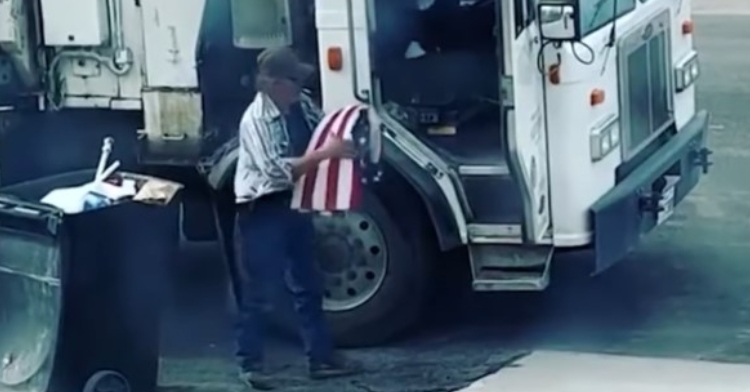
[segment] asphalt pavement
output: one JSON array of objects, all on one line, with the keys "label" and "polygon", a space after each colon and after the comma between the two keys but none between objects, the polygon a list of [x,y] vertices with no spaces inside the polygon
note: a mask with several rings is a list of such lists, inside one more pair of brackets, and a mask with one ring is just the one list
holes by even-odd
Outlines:
[{"label": "asphalt pavement", "polygon": [[[730,0],[712,2],[695,0],[697,35],[703,73],[699,82],[699,106],[712,112],[710,139],[715,164],[698,188],[679,208],[671,221],[656,230],[630,258],[600,276],[589,280],[575,268],[566,268],[555,275],[552,287],[544,293],[524,295],[478,295],[457,290],[441,304],[442,311],[418,334],[391,347],[355,351],[350,354],[364,361],[373,372],[357,379],[310,385],[304,378],[301,352],[293,345],[276,341],[270,350],[272,366],[288,376],[284,391],[380,391],[447,391],[465,387],[475,379],[494,372],[512,360],[536,350],[555,350],[744,363],[750,362],[750,170],[750,44],[750,2]],[[182,301],[185,311],[173,317],[167,326],[161,383],[166,390],[241,391],[231,360],[231,338],[220,300],[198,294]]]}]

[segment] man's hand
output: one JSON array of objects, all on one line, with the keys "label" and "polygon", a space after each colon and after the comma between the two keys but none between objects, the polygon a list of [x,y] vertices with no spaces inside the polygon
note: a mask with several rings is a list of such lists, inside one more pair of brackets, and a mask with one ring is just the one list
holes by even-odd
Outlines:
[{"label": "man's hand", "polygon": [[344,140],[342,138],[331,136],[326,142],[321,149],[328,158],[355,158],[357,155],[356,149],[354,144],[352,141]]},{"label": "man's hand", "polygon": [[314,169],[321,161],[334,158],[355,158],[357,154],[354,143],[337,137],[330,137],[322,147],[307,154],[299,158],[295,158],[291,160],[292,168],[292,175],[294,182],[306,173]]}]

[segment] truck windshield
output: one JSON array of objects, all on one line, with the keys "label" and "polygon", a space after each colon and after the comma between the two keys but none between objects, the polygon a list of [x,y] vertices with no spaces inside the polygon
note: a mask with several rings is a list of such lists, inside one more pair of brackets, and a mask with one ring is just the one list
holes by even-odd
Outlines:
[{"label": "truck windshield", "polygon": [[635,9],[636,4],[636,0],[578,0],[580,13],[580,23],[579,30],[583,36],[587,35],[597,30],[608,23],[613,19],[614,9],[616,4],[618,17]]}]

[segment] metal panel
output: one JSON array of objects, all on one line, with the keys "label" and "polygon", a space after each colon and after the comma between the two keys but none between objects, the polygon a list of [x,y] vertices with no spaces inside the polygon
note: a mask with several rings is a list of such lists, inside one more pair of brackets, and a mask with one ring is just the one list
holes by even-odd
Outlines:
[{"label": "metal panel", "polygon": [[145,74],[147,87],[154,87],[196,88],[198,84],[196,71],[195,52],[202,15],[206,0],[141,0],[141,6],[146,64]]},{"label": "metal panel", "polygon": [[[118,3],[112,0],[113,4],[117,3],[121,5],[121,17],[112,16],[113,26],[117,27],[121,18],[123,29],[116,28],[112,30],[112,44],[90,51],[93,55],[77,56],[81,52],[75,48],[61,51],[55,79],[60,81],[61,92],[65,92],[64,106],[72,108],[109,108],[119,110],[140,110],[141,84],[144,77],[144,39],[141,26],[141,8],[133,1],[122,0]],[[112,73],[110,65],[115,65],[120,69],[128,69],[127,72]],[[129,58],[133,60],[131,66],[123,66]],[[114,51],[112,45],[120,48]]]},{"label": "metal panel", "polygon": [[109,34],[107,8],[106,0],[41,0],[43,35],[45,44],[49,46],[99,46],[107,42]]},{"label": "metal panel", "polygon": [[141,148],[139,157],[142,163],[177,164],[195,164],[200,153],[202,138],[202,124],[201,95],[194,91],[147,91],[143,93],[145,129],[141,132]]},{"label": "metal panel", "polygon": [[292,34],[290,20],[290,12],[287,0],[232,0],[231,5],[233,36],[234,45],[241,48],[260,48],[291,45],[292,41]]},{"label": "metal panel", "polygon": [[[506,30],[504,33],[511,42],[505,42],[503,54],[507,62],[501,87],[510,86],[513,92],[502,91],[500,96],[509,98],[513,100],[512,106],[505,106],[505,133],[508,163],[509,169],[521,195],[523,215],[524,239],[527,244],[540,244],[546,242],[552,225],[551,218],[548,154],[544,84],[544,79],[538,70],[535,53],[543,49],[537,26],[538,20],[521,30],[517,36]],[[513,10],[509,3],[503,3],[500,13],[505,24],[513,23]]]},{"label": "metal panel", "polygon": [[[27,87],[34,87],[38,82],[34,57],[33,43],[30,33],[30,18],[34,11],[27,2],[20,0],[11,0],[9,1],[0,1],[0,48],[9,58],[12,63],[21,82]],[[10,82],[11,75],[0,70],[0,86]],[[5,60],[0,58],[0,68],[10,65],[1,63]]]}]

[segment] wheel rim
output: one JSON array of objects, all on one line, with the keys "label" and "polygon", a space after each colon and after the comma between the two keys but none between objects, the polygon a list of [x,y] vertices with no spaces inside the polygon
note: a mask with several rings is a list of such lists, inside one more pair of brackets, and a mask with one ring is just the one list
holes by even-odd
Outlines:
[{"label": "wheel rim", "polygon": [[90,378],[85,387],[84,388],[84,392],[130,392],[130,387],[126,379],[119,373],[112,371],[101,371]]},{"label": "wheel rim", "polygon": [[333,312],[346,311],[360,306],[372,298],[382,286],[387,270],[388,254],[384,235],[378,226],[370,216],[362,213],[348,212],[342,215],[330,216],[319,216],[315,217],[317,255],[324,281],[324,291],[323,306],[326,311]]}]

